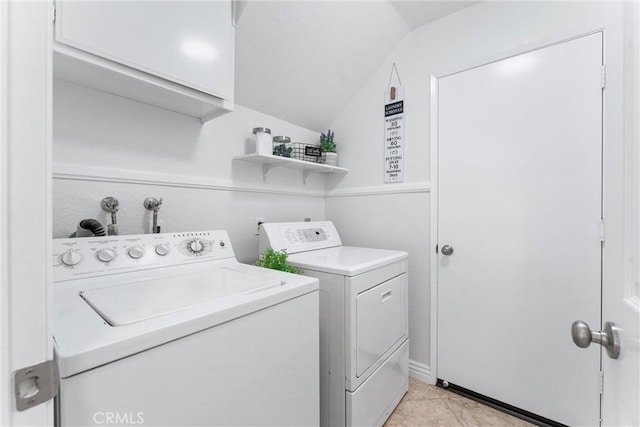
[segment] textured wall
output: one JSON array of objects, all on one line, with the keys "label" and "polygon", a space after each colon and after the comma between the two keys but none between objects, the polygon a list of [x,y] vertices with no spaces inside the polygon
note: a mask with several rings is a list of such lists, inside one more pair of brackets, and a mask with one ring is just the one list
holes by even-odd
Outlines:
[{"label": "textured wall", "polygon": [[318,143],[320,134],[275,118],[237,105],[234,112],[203,124],[196,119],[145,104],[62,81],[56,80],[54,84],[54,172],[64,166],[117,169],[121,175],[128,176],[127,171],[157,173],[168,177],[177,176],[219,181],[223,180],[232,185],[243,182],[261,185],[265,188],[281,185],[303,191],[324,189],[324,181],[321,176],[312,175],[307,185],[303,186],[300,171],[279,169],[270,175],[266,184],[262,185],[262,170],[259,165],[232,161],[233,156],[245,153],[245,146],[254,127],[263,126],[271,128],[273,135],[289,135],[293,141]]},{"label": "textured wall", "polygon": [[362,86],[364,82],[382,62],[386,56],[408,32],[407,26],[390,2],[382,1],[364,2],[342,1],[249,1],[246,5],[236,28],[236,83],[236,101],[253,109],[265,112],[311,129],[324,131]]},{"label": "textured wall", "polygon": [[120,202],[118,221],[121,234],[133,234],[146,232],[151,213],[142,207],[145,197],[162,197],[164,201],[159,214],[164,231],[183,231],[209,229],[228,229],[239,259],[248,262],[258,257],[258,240],[256,236],[256,216],[271,221],[302,221],[306,216],[318,221],[324,219],[324,176],[317,174],[311,175],[304,186],[301,171],[278,168],[270,172],[265,184],[262,180],[262,168],[259,164],[231,161],[233,156],[243,154],[253,126],[268,126],[277,134],[289,135],[296,141],[317,142],[319,134],[272,117],[238,106],[235,112],[202,125],[199,121],[182,115],[62,81],[54,81],[54,152],[53,229],[54,237],[67,237],[82,218],[96,218],[104,224],[110,222],[100,207],[101,198],[114,195]]},{"label": "textured wall", "polygon": [[120,203],[118,218],[120,234],[135,234],[144,232],[152,214],[143,208],[143,200],[148,196],[163,197],[164,201],[159,213],[159,219],[163,222],[162,232],[226,229],[229,233],[236,255],[241,262],[251,262],[258,258],[258,243],[256,217],[263,217],[270,221],[303,221],[306,216],[318,221],[324,219],[325,202],[323,198],[278,194],[268,194],[245,192],[137,184],[55,179],[53,189],[54,233],[56,237],[65,237],[74,231],[79,220],[85,218],[95,218],[104,224],[109,223],[108,214],[100,209],[100,200],[107,195],[116,197]]}]

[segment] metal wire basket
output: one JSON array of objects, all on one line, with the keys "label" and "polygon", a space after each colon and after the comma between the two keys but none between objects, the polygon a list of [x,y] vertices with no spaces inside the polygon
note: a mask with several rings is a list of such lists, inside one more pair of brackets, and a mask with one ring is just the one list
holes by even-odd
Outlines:
[{"label": "metal wire basket", "polygon": [[294,142],[292,145],[292,149],[291,158],[315,163],[321,163],[322,161],[320,146],[315,144],[302,143],[298,142]]}]

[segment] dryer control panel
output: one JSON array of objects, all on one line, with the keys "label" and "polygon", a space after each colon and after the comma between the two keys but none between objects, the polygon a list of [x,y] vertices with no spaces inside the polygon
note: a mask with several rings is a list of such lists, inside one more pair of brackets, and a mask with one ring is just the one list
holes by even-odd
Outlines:
[{"label": "dryer control panel", "polygon": [[227,232],[223,230],[211,231],[131,235],[54,239],[53,244],[53,278],[54,282],[141,270],[152,268],[181,265],[189,263],[234,258],[234,254]]},{"label": "dryer control panel", "polygon": [[272,248],[275,250],[286,250],[289,254],[313,250],[334,247],[342,245],[340,238],[336,229],[331,221],[324,221],[320,222],[304,222],[282,223],[262,223],[260,231],[260,251],[261,255],[268,248]]}]

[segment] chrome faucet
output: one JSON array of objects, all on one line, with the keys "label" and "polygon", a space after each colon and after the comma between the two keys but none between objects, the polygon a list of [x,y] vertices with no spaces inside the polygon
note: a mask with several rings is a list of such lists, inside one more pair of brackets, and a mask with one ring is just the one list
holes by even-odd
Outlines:
[{"label": "chrome faucet", "polygon": [[107,224],[107,235],[118,235],[118,228],[116,214],[119,209],[119,203],[117,199],[113,197],[104,197],[101,202],[101,206],[102,210],[106,212],[111,213],[111,224]]},{"label": "chrome faucet", "polygon": [[149,197],[144,200],[144,206],[147,210],[151,210],[153,212],[153,216],[152,233],[159,233],[158,224],[157,226],[158,218],[158,212],[162,203],[162,198],[158,199],[151,197]]}]

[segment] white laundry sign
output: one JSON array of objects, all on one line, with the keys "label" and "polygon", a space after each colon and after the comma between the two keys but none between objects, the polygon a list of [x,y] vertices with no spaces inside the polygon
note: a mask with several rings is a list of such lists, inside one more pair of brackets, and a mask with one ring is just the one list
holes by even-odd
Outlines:
[{"label": "white laundry sign", "polygon": [[385,113],[384,170],[384,183],[397,182],[403,182],[404,156],[404,87],[401,86],[385,91]]}]

